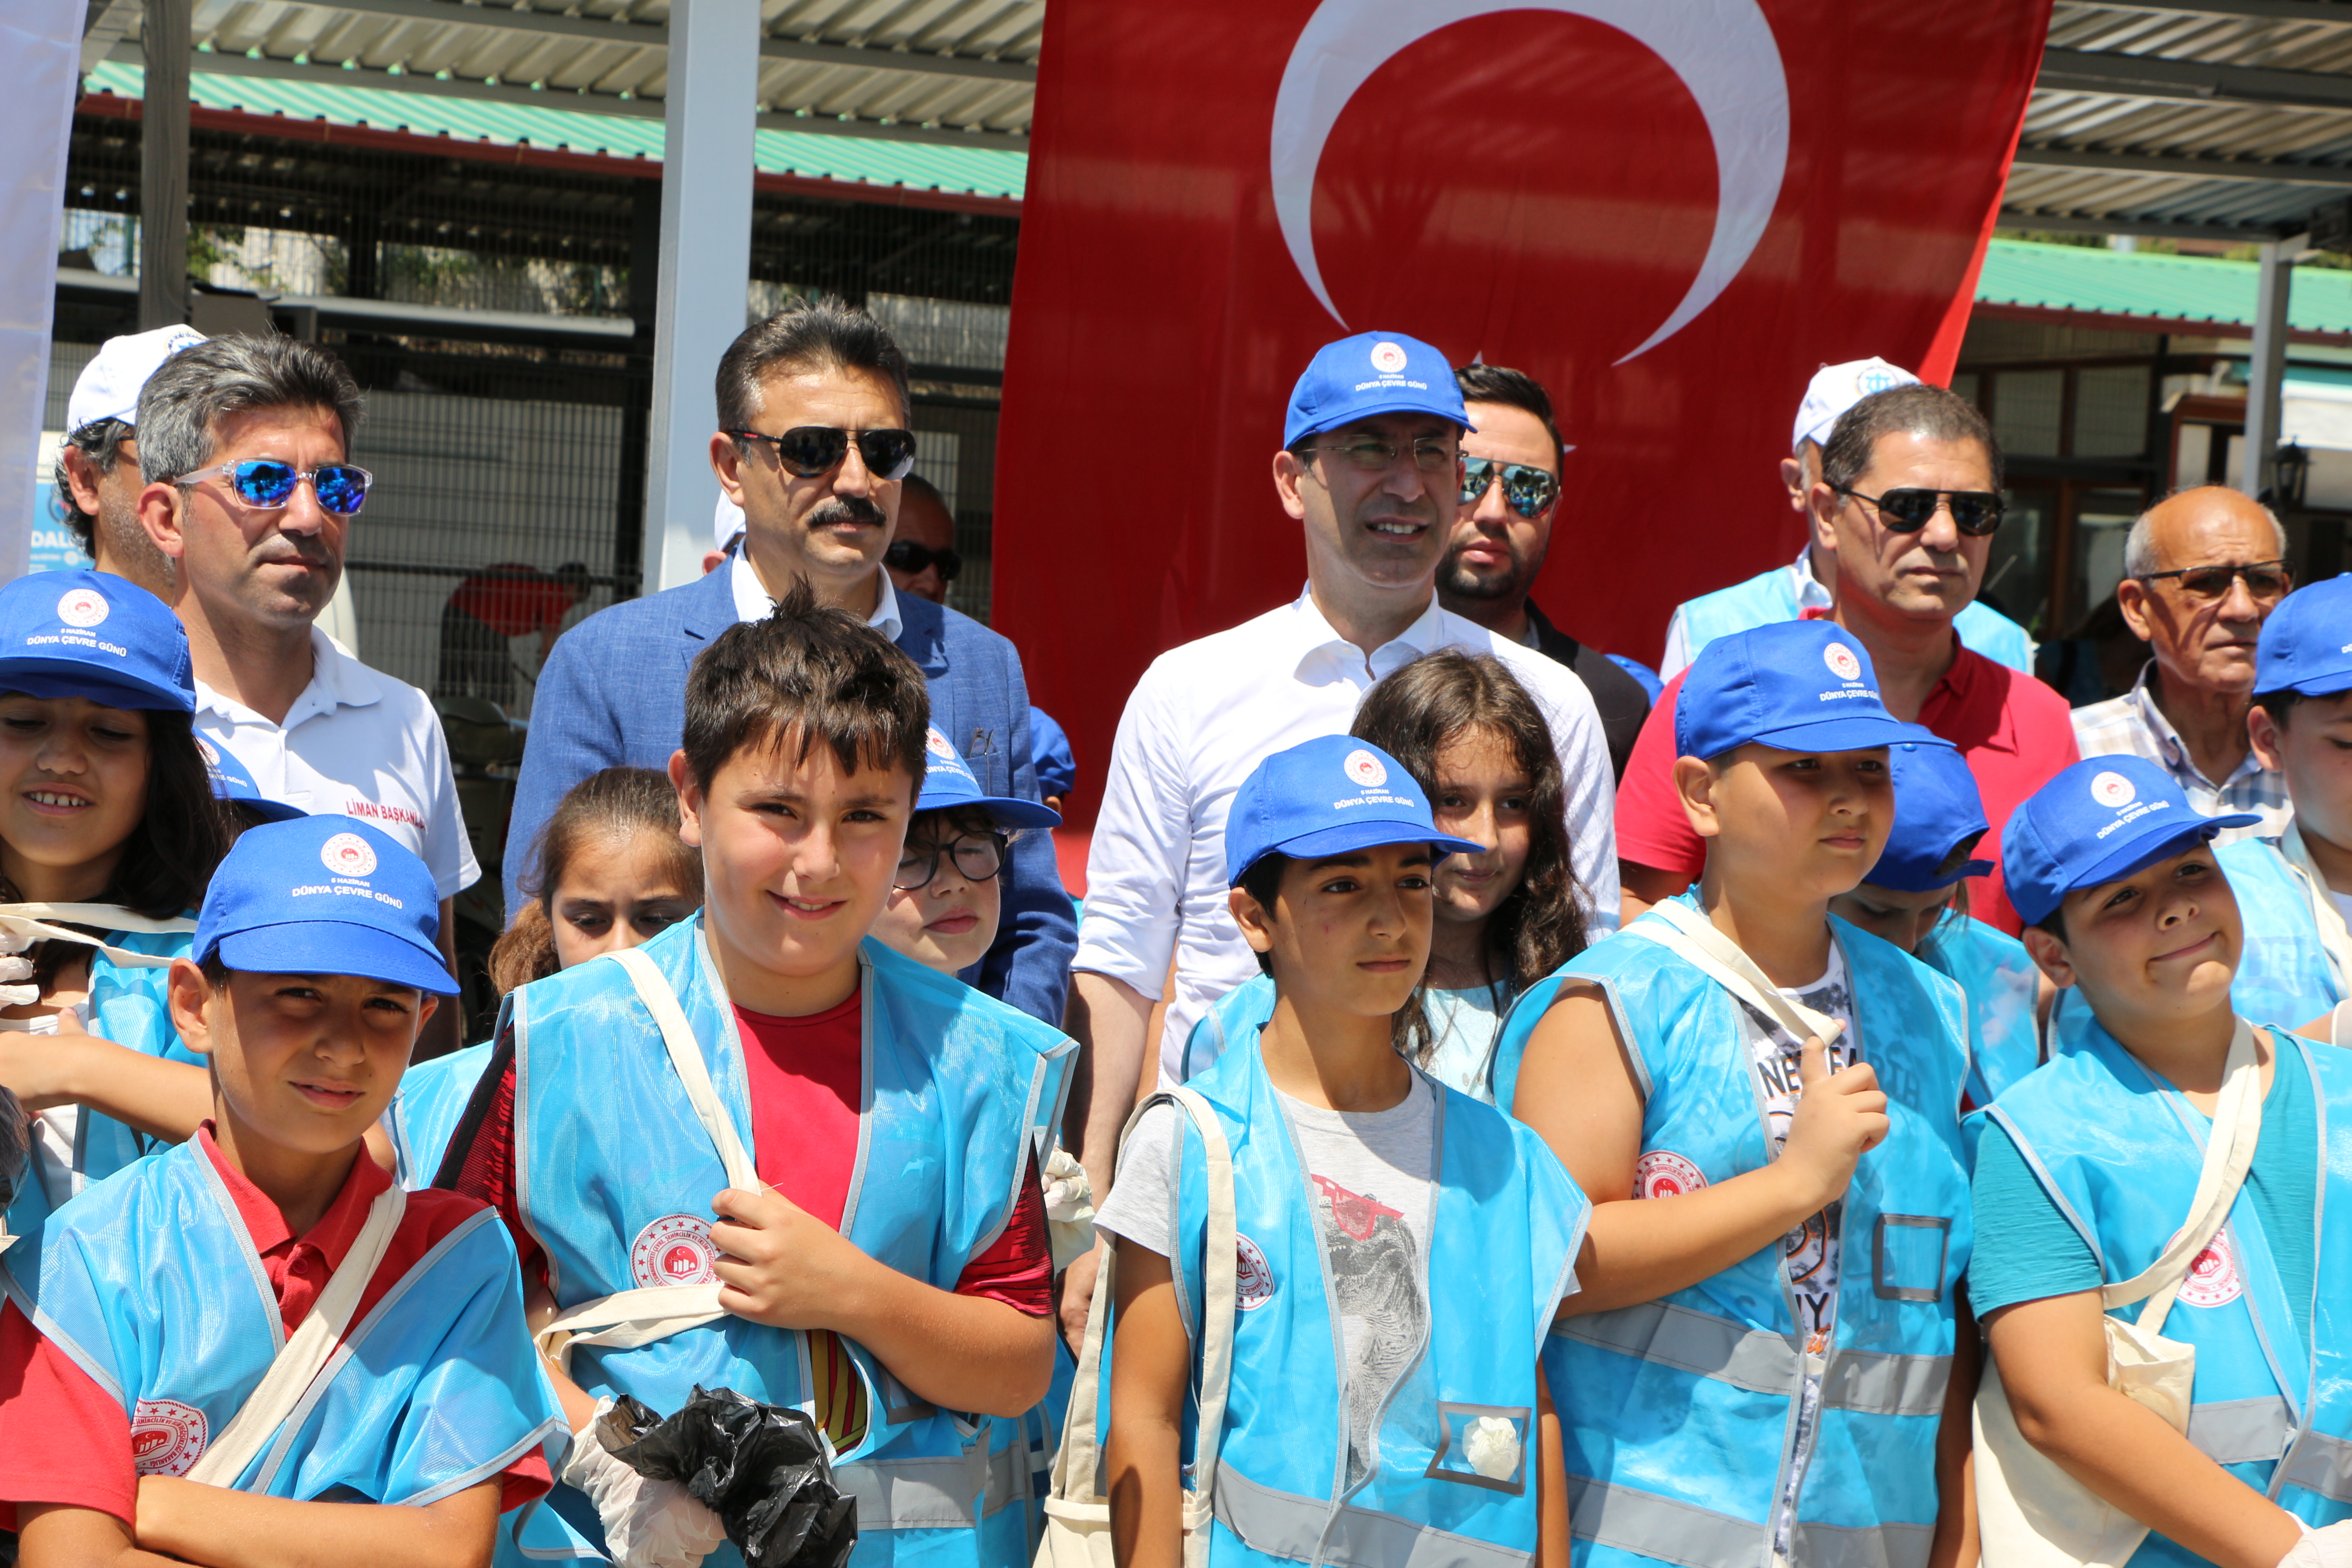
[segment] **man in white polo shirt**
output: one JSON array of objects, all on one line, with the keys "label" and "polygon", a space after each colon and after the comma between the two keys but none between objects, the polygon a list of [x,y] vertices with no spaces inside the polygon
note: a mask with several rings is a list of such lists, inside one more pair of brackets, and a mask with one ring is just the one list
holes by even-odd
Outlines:
[{"label": "man in white polo shirt", "polygon": [[[236,756],[266,795],[309,811],[362,817],[420,856],[433,873],[440,902],[440,944],[455,969],[452,899],[480,876],[461,820],[446,740],[425,694],[344,654],[314,625],[340,584],[350,531],[372,480],[347,458],[362,407],[360,392],[344,366],[325,350],[280,336],[220,336],[181,351],[151,375],[138,403],[139,520],[173,569],[174,609],[187,628],[196,683],[196,731]],[[427,1027],[420,1055],[457,1041],[457,1009],[444,1008]]]},{"label": "man in white polo shirt", "polygon": [[1427,653],[1453,647],[1501,658],[1547,712],[1564,774],[1573,865],[1595,933],[1617,925],[1612,767],[1593,701],[1573,671],[1437,605],[1434,584],[1463,482],[1459,442],[1469,423],[1452,368],[1437,349],[1396,333],[1364,333],[1324,347],[1296,386],[1272,476],[1284,509],[1303,523],[1310,572],[1306,590],[1293,604],[1160,656],[1131,694],[1120,721],[1091,846],[1074,984],[1073,1027],[1088,1049],[1093,1079],[1081,1157],[1100,1192],[1150,1047],[1144,1036],[1173,954],[1177,978],[1156,1054],[1163,1072],[1207,1004],[1259,971],[1229,911],[1223,825],[1233,794],[1262,757],[1309,738],[1347,731],[1362,694],[1380,679]]}]

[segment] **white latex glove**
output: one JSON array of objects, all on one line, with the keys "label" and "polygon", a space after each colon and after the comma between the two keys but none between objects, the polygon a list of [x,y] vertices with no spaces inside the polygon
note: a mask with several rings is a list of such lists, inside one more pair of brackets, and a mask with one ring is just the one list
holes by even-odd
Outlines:
[{"label": "white latex glove", "polygon": [[1054,1270],[1061,1271],[1094,1247],[1095,1237],[1093,1196],[1088,1174],[1066,1150],[1057,1148],[1052,1152],[1041,1173]]},{"label": "white latex glove", "polygon": [[2302,1538],[2282,1561],[2278,1568],[2352,1568],[2352,1521],[2344,1521],[2315,1531],[2306,1525]]},{"label": "white latex glove", "polygon": [[609,1396],[598,1402],[595,1417],[575,1435],[559,1481],[582,1490],[596,1507],[612,1560],[622,1568],[693,1568],[728,1539],[717,1515],[677,1483],[643,1477],[606,1451],[595,1435],[596,1425],[614,1403]]},{"label": "white latex glove", "polygon": [[35,943],[34,938],[0,926],[0,1006],[35,1004],[40,1000],[38,987],[31,983],[35,973],[32,959],[26,955]]}]

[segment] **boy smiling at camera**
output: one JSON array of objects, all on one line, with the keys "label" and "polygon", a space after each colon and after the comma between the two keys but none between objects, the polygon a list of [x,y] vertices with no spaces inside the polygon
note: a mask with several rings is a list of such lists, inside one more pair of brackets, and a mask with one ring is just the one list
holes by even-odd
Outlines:
[{"label": "boy smiling at camera", "polygon": [[178,1560],[236,1568],[362,1561],[392,1568],[487,1560],[501,1512],[544,1493],[560,1418],[534,1367],[512,1248],[493,1213],[450,1193],[404,1194],[363,1152],[362,1138],[390,1101],[423,1023],[454,986],[436,947],[438,900],[425,864],[371,826],[329,815],[252,828],[220,865],[205,895],[190,957],[172,963],[168,1001],[180,1037],[210,1063],[214,1115],[193,1138],[89,1187],[50,1217],[37,1260],[10,1256],[10,1295],[0,1331],[0,1499],[12,1505],[24,1564],[132,1568]]}]

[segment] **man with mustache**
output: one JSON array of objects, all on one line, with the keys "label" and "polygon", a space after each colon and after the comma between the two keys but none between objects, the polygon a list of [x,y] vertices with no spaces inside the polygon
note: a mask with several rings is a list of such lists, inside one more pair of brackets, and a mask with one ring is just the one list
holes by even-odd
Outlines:
[{"label": "man with mustache", "polygon": [[[724,496],[743,512],[743,545],[694,583],[611,606],[559,639],[541,676],[508,838],[507,908],[519,910],[526,901],[518,881],[524,854],[568,789],[593,773],[615,764],[666,770],[683,733],[686,678],[694,657],[730,625],[763,618],[795,583],[807,582],[822,602],[852,611],[907,652],[926,675],[933,724],[962,753],[990,795],[1037,799],[1025,683],[1013,645],[967,616],[894,587],[883,565],[918,446],[910,430],[906,357],[887,329],[861,308],[820,297],[748,327],[720,359],[717,372],[718,429],[709,454]],[[1001,934],[968,981],[1036,1018],[1060,1024],[1076,928],[1047,835],[1017,841],[1004,867]]]},{"label": "man with mustache", "polygon": [[[241,761],[264,795],[310,813],[354,816],[378,828],[425,861],[440,900],[437,942],[455,971],[453,897],[481,876],[464,827],[445,736],[426,694],[347,655],[315,624],[336,594],[356,518],[373,479],[348,458],[362,410],[361,392],[341,362],[320,347],[272,334],[223,336],[181,348],[149,376],[137,402],[138,522],[171,568],[165,586],[188,635],[195,683],[197,734]],[[420,1060],[457,1047],[460,1009],[449,1007],[425,1024],[415,1050]]]}]

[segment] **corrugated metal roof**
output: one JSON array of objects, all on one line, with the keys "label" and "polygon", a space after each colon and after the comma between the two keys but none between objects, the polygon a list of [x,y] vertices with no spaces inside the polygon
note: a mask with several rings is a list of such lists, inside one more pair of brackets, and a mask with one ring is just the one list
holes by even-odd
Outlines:
[{"label": "corrugated metal roof", "polygon": [[[1995,239],[1990,247],[1975,295],[1976,302],[2192,323],[2250,332],[2254,319],[2259,266],[2255,262]],[[2352,335],[2352,269],[2297,268],[2289,297],[2290,327],[2293,331]]]},{"label": "corrugated metal roof", "polygon": [[[659,116],[628,115],[436,96],[369,86],[217,74],[205,70],[201,55],[191,79],[193,101],[200,107],[477,141],[619,157],[662,158],[665,129]],[[756,132],[755,165],[762,173],[1019,199],[1025,181],[1026,153],[1017,152],[762,129]],[[99,65],[86,80],[87,89],[136,100],[142,92],[143,68],[110,59]]]}]

